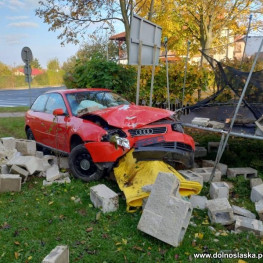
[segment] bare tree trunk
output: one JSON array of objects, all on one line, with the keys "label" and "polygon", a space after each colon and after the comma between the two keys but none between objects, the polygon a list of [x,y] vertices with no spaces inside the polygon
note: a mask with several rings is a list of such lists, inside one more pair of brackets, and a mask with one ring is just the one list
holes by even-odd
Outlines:
[{"label": "bare tree trunk", "polygon": [[149,20],[151,21],[152,19],[153,14],[154,10],[154,0],[151,0],[149,12],[148,19]]},{"label": "bare tree trunk", "polygon": [[126,40],[127,54],[127,58],[129,62],[129,51],[130,45],[129,47],[130,39],[130,21],[128,15],[128,10],[126,8],[126,1],[124,0],[119,0],[121,9],[122,16],[126,34]]}]

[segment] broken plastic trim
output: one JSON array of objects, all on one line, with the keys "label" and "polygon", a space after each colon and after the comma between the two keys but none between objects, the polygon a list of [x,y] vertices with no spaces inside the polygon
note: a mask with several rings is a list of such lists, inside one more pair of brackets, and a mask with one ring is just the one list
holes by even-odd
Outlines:
[{"label": "broken plastic trim", "polygon": [[128,139],[119,137],[120,136],[115,135],[116,143],[118,145],[123,147],[127,149],[130,149],[130,144]]}]

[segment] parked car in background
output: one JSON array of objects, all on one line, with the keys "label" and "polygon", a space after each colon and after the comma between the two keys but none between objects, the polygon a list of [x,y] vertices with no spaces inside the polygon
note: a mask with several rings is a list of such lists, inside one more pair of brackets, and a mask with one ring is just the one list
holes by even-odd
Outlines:
[{"label": "parked car in background", "polygon": [[188,135],[184,134],[181,125],[174,120],[172,116],[172,111],[144,106],[137,106],[129,102],[120,96],[107,89],[91,88],[93,89],[64,90],[50,91],[41,95],[36,99],[31,108],[26,114],[26,120],[25,129],[28,139],[36,140],[37,144],[58,152],[69,155],[69,166],[74,176],[85,181],[97,180],[102,177],[105,170],[110,170],[117,163],[120,158],[133,148],[134,150],[133,155],[138,161],[143,160],[162,160],[170,164],[180,163],[188,167],[193,166],[194,150],[194,140]]}]

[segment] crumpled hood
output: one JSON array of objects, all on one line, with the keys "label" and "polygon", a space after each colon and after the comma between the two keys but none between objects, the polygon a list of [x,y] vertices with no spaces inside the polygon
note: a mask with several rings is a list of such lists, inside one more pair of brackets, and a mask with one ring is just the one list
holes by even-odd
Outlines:
[{"label": "crumpled hood", "polygon": [[143,126],[158,120],[169,117],[174,113],[172,111],[145,106],[129,105],[120,105],[120,106],[104,109],[85,114],[86,115],[95,115],[99,116],[105,120],[109,125],[114,126],[120,128],[126,128],[131,129]]}]

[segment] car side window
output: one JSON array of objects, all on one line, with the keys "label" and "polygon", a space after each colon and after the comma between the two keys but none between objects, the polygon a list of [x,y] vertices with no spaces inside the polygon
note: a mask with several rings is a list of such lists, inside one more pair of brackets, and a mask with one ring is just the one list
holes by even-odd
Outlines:
[{"label": "car side window", "polygon": [[38,112],[44,112],[45,107],[48,97],[48,95],[46,94],[42,95],[41,95],[36,99],[31,108],[31,110]]},{"label": "car side window", "polygon": [[46,105],[45,112],[48,113],[52,114],[55,109],[62,108],[65,113],[67,112],[65,103],[61,95],[57,93],[52,93],[54,94],[50,94]]}]

